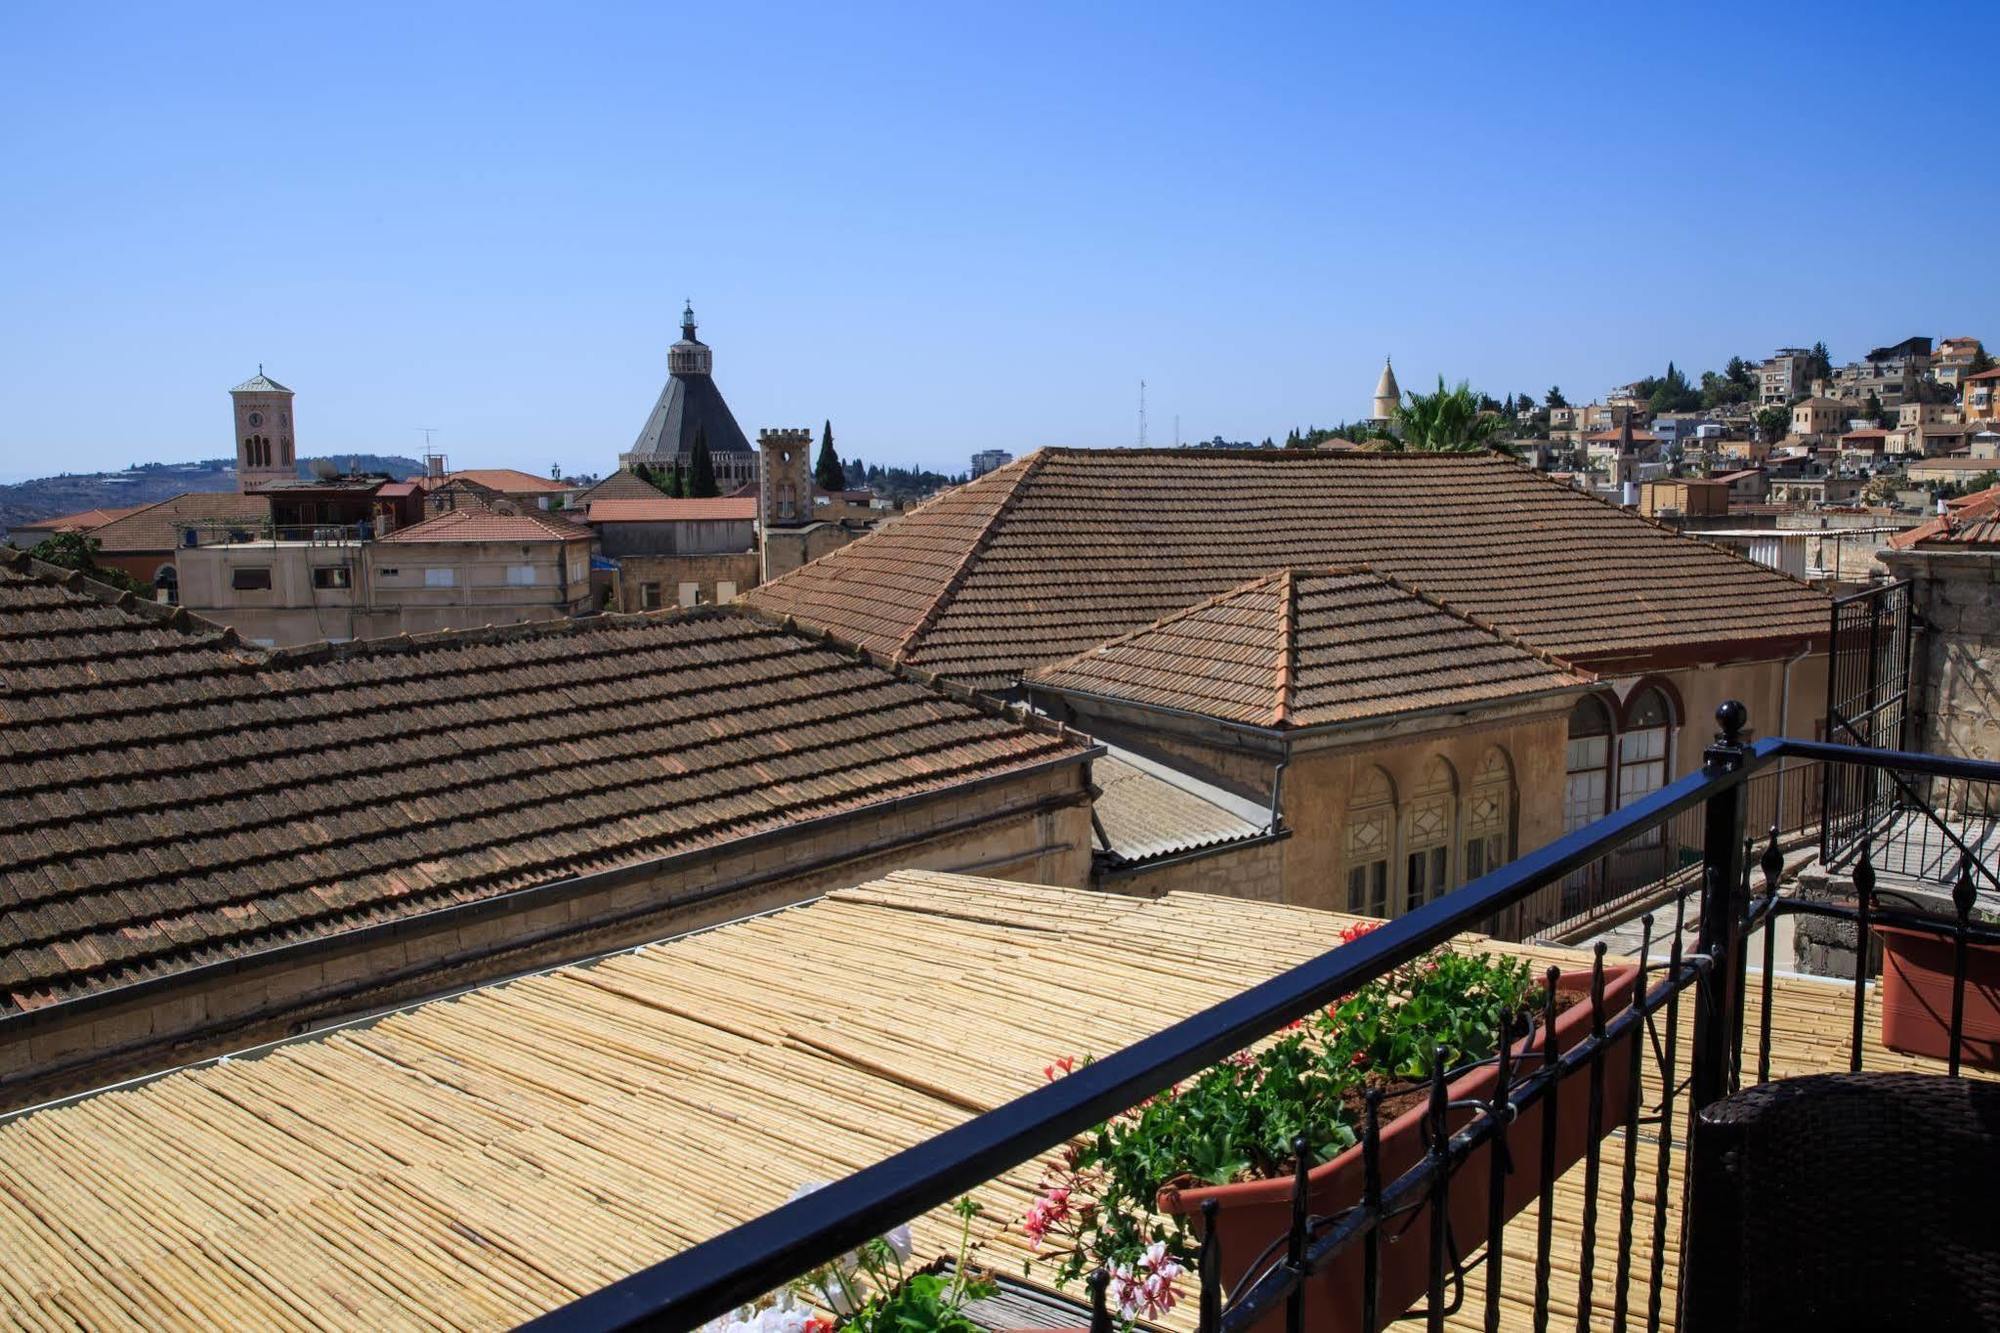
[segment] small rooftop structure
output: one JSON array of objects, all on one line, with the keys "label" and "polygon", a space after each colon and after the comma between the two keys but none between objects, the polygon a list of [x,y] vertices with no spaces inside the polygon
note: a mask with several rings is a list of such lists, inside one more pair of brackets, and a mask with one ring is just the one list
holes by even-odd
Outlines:
[{"label": "small rooftop structure", "polygon": [[1422,594],[1412,586],[1362,567],[1280,571],[1032,674],[1027,682],[1037,690],[1092,695],[1209,716],[1262,728],[1313,728],[1580,689],[1594,679]]}]

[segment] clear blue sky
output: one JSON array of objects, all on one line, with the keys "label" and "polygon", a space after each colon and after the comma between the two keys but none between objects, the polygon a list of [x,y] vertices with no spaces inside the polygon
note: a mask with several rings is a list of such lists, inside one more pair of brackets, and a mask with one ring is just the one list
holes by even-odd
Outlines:
[{"label": "clear blue sky", "polygon": [[250,6],[17,3],[0,10],[0,468],[7,477],[226,453],[229,386],[264,366],[295,389],[302,452],[417,452],[426,425],[455,463],[603,470],[629,445],[662,380],[682,298],[692,296],[723,390],[744,427],[833,423],[844,454],[959,469],[975,448],[1133,442],[1138,380],[1150,382],[1151,438],[1256,438],[1363,414],[1385,351],[1409,386],[1445,372],[1498,394],[1560,385],[1578,400],[1676,360],[1687,369],[1823,338],[1838,360],[1913,334],[2000,336],[1999,182],[1983,158],[2000,6],[1568,6],[1101,6],[1084,13],[1023,5]]}]

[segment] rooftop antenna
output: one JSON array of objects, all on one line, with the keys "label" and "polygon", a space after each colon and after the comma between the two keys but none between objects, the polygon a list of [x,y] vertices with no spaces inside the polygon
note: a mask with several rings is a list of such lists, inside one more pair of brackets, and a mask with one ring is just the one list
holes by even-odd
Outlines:
[{"label": "rooftop antenna", "polygon": [[413,428],[424,435],[425,439],[424,441],[426,452],[430,451],[432,441],[432,437],[441,428],[418,427],[420,428]]},{"label": "rooftop antenna", "polygon": [[1178,449],[1181,445],[1180,417],[1177,412],[1174,416],[1174,446]]},{"label": "rooftop antenna", "polygon": [[1138,436],[1138,447],[1143,448],[1147,446],[1146,383],[1142,377],[1139,383]]}]

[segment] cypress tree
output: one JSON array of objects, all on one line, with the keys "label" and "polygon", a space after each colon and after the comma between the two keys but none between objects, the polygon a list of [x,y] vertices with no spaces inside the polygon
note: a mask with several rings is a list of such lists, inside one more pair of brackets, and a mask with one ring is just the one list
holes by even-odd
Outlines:
[{"label": "cypress tree", "polygon": [[824,425],[821,446],[815,465],[815,479],[821,490],[838,491],[846,489],[846,473],[835,450],[829,418]]},{"label": "cypress tree", "polygon": [[720,490],[714,473],[712,460],[707,443],[704,429],[698,426],[691,454],[691,460],[686,485],[686,495],[690,498],[708,498],[720,496]]}]

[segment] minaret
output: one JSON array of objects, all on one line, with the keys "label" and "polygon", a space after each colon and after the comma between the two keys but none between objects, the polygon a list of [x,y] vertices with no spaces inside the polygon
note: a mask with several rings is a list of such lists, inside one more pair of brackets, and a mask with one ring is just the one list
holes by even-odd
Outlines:
[{"label": "minaret", "polygon": [[1373,419],[1379,422],[1388,422],[1396,416],[1400,401],[1400,391],[1389,358],[1385,357],[1385,364],[1374,393],[1373,408]]},{"label": "minaret", "polygon": [[261,365],[256,376],[230,390],[233,404],[237,482],[240,493],[269,482],[289,480],[297,476],[292,415],[293,391],[266,376]]}]

